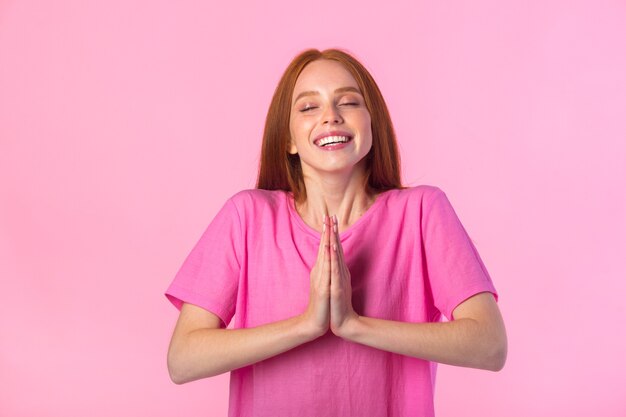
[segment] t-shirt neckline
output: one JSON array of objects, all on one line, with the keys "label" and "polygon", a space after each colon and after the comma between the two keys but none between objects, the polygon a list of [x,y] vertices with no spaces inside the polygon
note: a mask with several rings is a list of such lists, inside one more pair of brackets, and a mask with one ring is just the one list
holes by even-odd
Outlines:
[{"label": "t-shirt neckline", "polygon": [[[356,220],[351,226],[339,233],[340,240],[343,240],[348,237],[358,228],[367,221],[367,219],[373,215],[383,204],[383,200],[386,199],[391,190],[386,190],[377,195],[374,202],[372,204],[361,217]],[[296,223],[303,231],[319,240],[321,236],[319,232],[307,224],[301,217],[295,207],[295,203],[292,191],[285,191],[284,194],[286,198],[290,214]]]}]

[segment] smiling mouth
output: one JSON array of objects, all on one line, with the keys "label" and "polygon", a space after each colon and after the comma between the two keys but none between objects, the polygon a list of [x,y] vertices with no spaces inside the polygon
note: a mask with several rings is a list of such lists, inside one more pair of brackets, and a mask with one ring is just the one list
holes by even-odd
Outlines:
[{"label": "smiling mouth", "polygon": [[354,138],[350,136],[329,136],[323,138],[319,140],[314,143],[319,147],[328,147],[334,145],[346,143],[350,142]]}]

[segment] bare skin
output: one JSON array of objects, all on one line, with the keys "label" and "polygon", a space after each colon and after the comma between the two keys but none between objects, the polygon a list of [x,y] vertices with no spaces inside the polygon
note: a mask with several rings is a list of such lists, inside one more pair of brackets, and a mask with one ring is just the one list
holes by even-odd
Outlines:
[{"label": "bare skin", "polygon": [[350,273],[344,261],[344,255],[335,222],[326,217],[316,261],[310,275],[310,299],[306,310],[300,315],[284,320],[252,328],[238,329],[224,329],[218,316],[197,306],[184,304],[174,331],[168,353],[168,367],[171,379],[179,384],[224,373],[272,357],[323,335],[330,329],[336,336],[383,350],[447,364],[496,371],[501,370],[506,359],[507,340],[503,322],[493,297],[488,293],[477,294],[460,304],[453,312],[454,320],[446,323],[406,323],[358,316],[351,306]]},{"label": "bare skin", "polygon": [[[294,88],[290,122],[291,153],[299,155],[308,199],[296,208],[303,220],[312,227],[321,232],[321,216],[326,215],[336,215],[339,231],[343,231],[360,218],[374,202],[376,196],[368,193],[365,186],[365,158],[372,148],[371,117],[357,83],[349,72],[338,62],[321,60],[310,63],[301,73]],[[343,149],[330,151],[322,149],[315,143],[315,139],[331,132],[342,132],[352,138]]]},{"label": "bare skin", "polygon": [[221,320],[217,315],[200,307],[186,303],[182,307],[168,350],[167,364],[172,381],[179,384],[213,376],[261,361],[313,340],[326,333],[330,325],[330,283],[331,263],[330,244],[331,226],[328,218],[324,218],[326,225],[319,244],[316,262],[310,273],[310,300],[306,310],[303,314],[284,320],[256,327],[232,330],[223,328]]},{"label": "bare skin", "polygon": [[[326,334],[329,329],[338,337],[387,351],[446,364],[498,371],[505,365],[507,350],[507,339],[503,321],[493,296],[488,293],[477,294],[458,305],[453,312],[454,321],[442,323],[408,323],[358,316],[351,304],[352,293],[350,272],[346,264],[339,234],[357,220],[373,203],[375,197],[365,190],[363,159],[372,147],[370,116],[358,91],[345,91],[345,87],[358,87],[351,74],[339,64],[322,60],[311,63],[301,72],[294,89],[292,115],[290,120],[291,146],[290,153],[299,153],[307,192],[307,201],[297,208],[303,220],[321,233],[316,261],[310,273],[309,302],[304,312],[288,319],[251,328],[225,329],[219,317],[213,313],[191,304],[184,304],[171,339],[167,360],[171,379],[179,384],[224,373],[277,355]],[[322,151],[313,141],[320,136],[333,131],[347,132],[353,138],[345,148],[335,151]]]}]

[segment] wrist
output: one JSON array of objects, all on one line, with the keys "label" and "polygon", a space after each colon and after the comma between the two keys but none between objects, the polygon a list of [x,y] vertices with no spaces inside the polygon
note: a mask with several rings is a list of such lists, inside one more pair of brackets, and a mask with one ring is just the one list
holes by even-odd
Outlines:
[{"label": "wrist", "polygon": [[301,336],[307,341],[311,341],[316,339],[326,333],[328,329],[324,329],[320,328],[312,323],[305,314],[300,314],[302,315],[297,316],[298,323],[298,327],[300,331]]},{"label": "wrist", "polygon": [[350,341],[355,341],[356,338],[362,325],[362,317],[355,313],[351,318],[345,321],[337,335],[345,340]]}]

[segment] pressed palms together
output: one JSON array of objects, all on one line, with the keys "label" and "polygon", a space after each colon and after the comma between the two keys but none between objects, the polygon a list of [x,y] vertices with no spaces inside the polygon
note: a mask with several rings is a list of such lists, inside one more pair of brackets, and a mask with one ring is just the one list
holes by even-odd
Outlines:
[{"label": "pressed palms together", "polygon": [[351,296],[352,298],[351,277],[346,264],[339,236],[336,216],[330,217],[324,214],[323,221],[324,225],[316,262],[311,272],[310,298],[308,307],[304,315],[313,328],[315,336],[320,336],[326,333],[329,327],[336,336],[343,337],[353,320],[357,320],[358,316],[352,307]]}]

